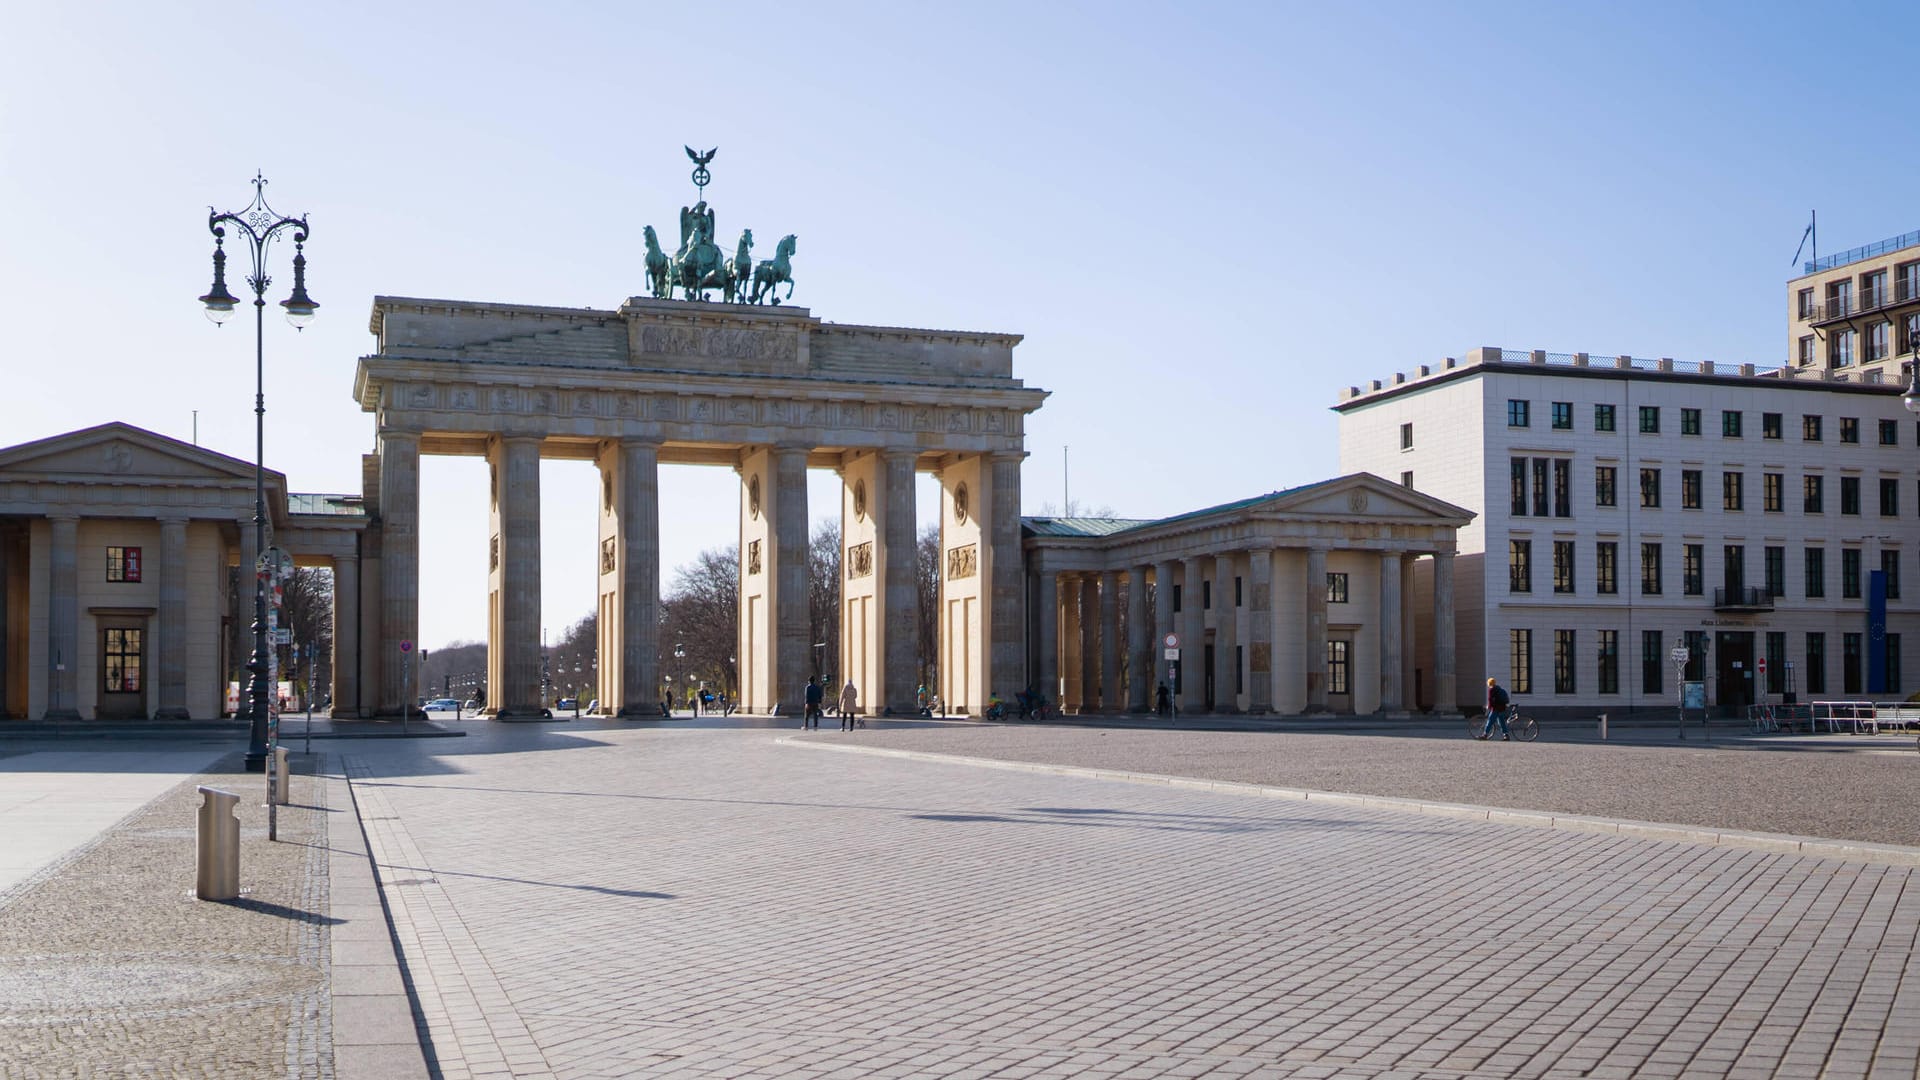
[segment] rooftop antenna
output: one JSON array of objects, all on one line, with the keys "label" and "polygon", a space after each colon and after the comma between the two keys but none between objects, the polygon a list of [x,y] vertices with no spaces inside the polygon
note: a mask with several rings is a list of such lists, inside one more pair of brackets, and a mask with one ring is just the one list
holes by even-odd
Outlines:
[{"label": "rooftop antenna", "polygon": [[1063,444],[1063,491],[1062,516],[1072,517],[1069,493],[1069,451],[1071,447],[1067,444]]},{"label": "rooftop antenna", "polygon": [[192,426],[192,439],[193,445],[197,448],[197,423],[198,409],[192,410],[193,423]]}]

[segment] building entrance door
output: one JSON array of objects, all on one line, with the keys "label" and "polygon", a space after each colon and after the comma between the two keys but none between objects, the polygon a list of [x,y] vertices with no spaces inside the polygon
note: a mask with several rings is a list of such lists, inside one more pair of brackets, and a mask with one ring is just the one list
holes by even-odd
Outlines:
[{"label": "building entrance door", "polygon": [[1327,703],[1329,712],[1351,714],[1354,709],[1352,692],[1353,652],[1353,637],[1351,633],[1329,634],[1327,642],[1326,669]]},{"label": "building entrance door", "polygon": [[1755,702],[1754,633],[1750,631],[1722,631],[1717,633],[1714,652],[1717,656],[1716,667],[1716,696],[1720,714],[1723,718],[1744,716],[1746,706]]},{"label": "building entrance door", "polygon": [[1215,670],[1215,644],[1207,644],[1204,648],[1204,699],[1206,710],[1210,712],[1214,711],[1216,699]]},{"label": "building entrance door", "polygon": [[98,719],[140,719],[149,715],[146,705],[146,635],[143,622],[130,625],[106,626],[101,629],[99,684],[100,691],[96,713]]}]

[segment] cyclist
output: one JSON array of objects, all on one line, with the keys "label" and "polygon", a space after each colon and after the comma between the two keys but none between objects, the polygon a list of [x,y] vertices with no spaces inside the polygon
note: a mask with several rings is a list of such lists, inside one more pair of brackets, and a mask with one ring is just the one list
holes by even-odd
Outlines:
[{"label": "cyclist", "polygon": [[1499,685],[1494,677],[1487,678],[1486,707],[1487,720],[1479,738],[1484,740],[1490,738],[1492,728],[1497,721],[1501,729],[1503,740],[1510,741],[1511,735],[1508,722],[1511,711],[1511,699],[1507,691]]},{"label": "cyclist", "polygon": [[1005,703],[996,692],[990,691],[985,712],[985,718],[991,720],[1003,720],[1005,716]]}]

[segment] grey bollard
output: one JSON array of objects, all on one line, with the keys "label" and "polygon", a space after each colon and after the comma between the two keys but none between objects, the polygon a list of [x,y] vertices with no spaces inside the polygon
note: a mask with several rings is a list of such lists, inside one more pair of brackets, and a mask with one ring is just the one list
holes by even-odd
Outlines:
[{"label": "grey bollard", "polygon": [[1601,741],[1606,741],[1608,737],[1607,733],[1608,721],[1608,714],[1604,713],[1599,714],[1599,733]]},{"label": "grey bollard", "polygon": [[235,813],[240,795],[200,785],[196,790],[206,798],[198,812],[198,856],[196,895],[202,900],[232,900],[239,895],[239,867],[240,829]]},{"label": "grey bollard", "polygon": [[290,800],[290,776],[288,768],[288,750],[283,747],[275,747],[273,752],[275,756],[275,782],[277,790],[270,791],[270,801],[280,805],[288,805]]}]

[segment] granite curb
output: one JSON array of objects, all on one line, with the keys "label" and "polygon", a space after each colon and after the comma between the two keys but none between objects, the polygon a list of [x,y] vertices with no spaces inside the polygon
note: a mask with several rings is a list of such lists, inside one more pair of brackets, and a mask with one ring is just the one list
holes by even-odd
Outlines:
[{"label": "granite curb", "polygon": [[1091,779],[1166,786],[1250,797],[1293,800],[1564,831],[1612,834],[1647,839],[1740,848],[1890,866],[1920,867],[1920,847],[1641,821],[1393,797],[1274,786],[1118,770],[818,742],[783,735],[774,742],[813,749]]}]

